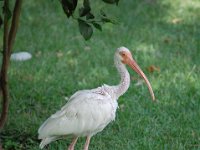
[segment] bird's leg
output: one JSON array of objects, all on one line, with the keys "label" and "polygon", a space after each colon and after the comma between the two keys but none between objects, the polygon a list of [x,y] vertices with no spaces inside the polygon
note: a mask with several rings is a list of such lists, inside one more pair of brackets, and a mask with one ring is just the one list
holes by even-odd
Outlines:
[{"label": "bird's leg", "polygon": [[91,137],[89,136],[88,135],[84,146],[84,150],[88,150],[88,149],[90,142]]},{"label": "bird's leg", "polygon": [[74,137],[69,147],[68,146],[68,150],[74,150],[74,147],[78,139],[77,135],[76,137]]}]

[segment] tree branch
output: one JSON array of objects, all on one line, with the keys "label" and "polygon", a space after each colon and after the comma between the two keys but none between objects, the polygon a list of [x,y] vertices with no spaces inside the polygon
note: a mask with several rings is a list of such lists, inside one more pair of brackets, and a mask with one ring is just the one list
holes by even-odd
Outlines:
[{"label": "tree branch", "polygon": [[22,0],[16,0],[14,9],[13,14],[12,22],[11,24],[11,28],[9,33],[8,44],[8,50],[9,58],[10,56],[14,42],[16,35],[18,27],[20,15],[22,3]]}]

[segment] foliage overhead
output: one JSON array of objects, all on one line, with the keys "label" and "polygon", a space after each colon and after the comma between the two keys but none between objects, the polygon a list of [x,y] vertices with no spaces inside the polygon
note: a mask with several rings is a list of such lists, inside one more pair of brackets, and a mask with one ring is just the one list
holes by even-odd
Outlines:
[{"label": "foliage overhead", "polygon": [[[62,6],[64,12],[69,19],[71,17],[77,20],[79,28],[79,30],[81,34],[84,38],[85,40],[89,40],[91,37],[93,33],[93,28],[95,28],[99,30],[100,31],[102,31],[102,24],[107,23],[115,23],[115,21],[110,18],[101,10],[98,17],[93,14],[92,11],[91,5],[89,0],[83,0],[82,6],[77,10],[79,13],[78,17],[75,17],[74,14],[78,6],[78,0],[59,0]],[[12,13],[9,7],[4,6],[2,9],[4,14],[6,12],[7,16],[6,14],[8,20],[11,18],[12,14]],[[101,0],[104,2],[108,4],[114,4],[118,5],[119,1],[120,0]],[[1,16],[0,17],[0,28],[3,23],[3,20]]]},{"label": "foliage overhead", "polygon": [[[103,23],[109,23],[107,22],[114,23],[116,23],[111,19],[101,10],[100,13],[100,18],[97,19],[97,16],[94,15],[91,10],[92,10],[91,8],[90,1],[88,0],[83,0],[83,2],[82,6],[78,9],[79,13],[79,16],[77,17],[74,16],[74,13],[76,9],[78,4],[78,0],[60,0],[63,10],[68,18],[72,17],[73,18],[77,20],[79,27],[80,32],[82,36],[83,36],[85,40],[89,40],[91,37],[93,33],[93,28],[95,28],[101,31],[102,31],[102,27],[101,27]],[[114,4],[118,5],[119,1],[120,0],[101,0],[104,2],[110,4]]]}]

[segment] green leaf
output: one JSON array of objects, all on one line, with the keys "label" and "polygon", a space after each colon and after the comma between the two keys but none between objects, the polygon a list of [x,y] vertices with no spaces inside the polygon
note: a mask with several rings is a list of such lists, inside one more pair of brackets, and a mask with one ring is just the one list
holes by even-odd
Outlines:
[{"label": "green leaf", "polygon": [[113,22],[108,18],[101,18],[102,22]]},{"label": "green leaf", "polygon": [[86,16],[86,18],[87,20],[92,19],[96,18],[95,17],[92,13],[89,12]]},{"label": "green leaf", "polygon": [[116,4],[117,6],[119,2],[119,0],[115,0]]},{"label": "green leaf", "polygon": [[84,0],[83,3],[83,7],[79,9],[79,16],[81,17],[85,16],[90,13],[91,9],[89,0]]},{"label": "green leaf", "polygon": [[79,16],[81,17],[85,16],[89,13],[91,9],[83,7],[79,9]]},{"label": "green leaf", "polygon": [[105,3],[112,4],[117,4],[119,0],[101,0],[104,1]]},{"label": "green leaf", "polygon": [[102,22],[107,23],[112,23],[114,22],[110,19],[106,17],[102,17],[104,18],[101,18]]},{"label": "green leaf", "polygon": [[86,8],[90,8],[91,9],[89,0],[84,0],[83,2],[83,6]]},{"label": "green leaf", "polygon": [[102,10],[100,10],[100,12],[101,16],[106,17],[106,13]]},{"label": "green leaf", "polygon": [[97,29],[101,31],[102,31],[102,26],[99,24],[95,22],[92,22],[93,26]]},{"label": "green leaf", "polygon": [[61,4],[64,11],[68,18],[72,15],[77,6],[77,1],[79,0],[61,0]]},{"label": "green leaf", "polygon": [[101,16],[101,21],[104,23],[110,23],[117,24],[117,21],[113,19],[109,18],[103,10],[100,10],[100,16],[101,14],[100,18]]},{"label": "green leaf", "polygon": [[108,23],[117,24],[117,21],[112,18],[110,18],[106,16],[107,17],[102,16],[101,19],[102,22],[104,23]]},{"label": "green leaf", "polygon": [[91,37],[93,33],[93,31],[92,26],[85,21],[80,19],[78,19],[79,29],[81,34],[84,38],[85,40],[89,40]]}]

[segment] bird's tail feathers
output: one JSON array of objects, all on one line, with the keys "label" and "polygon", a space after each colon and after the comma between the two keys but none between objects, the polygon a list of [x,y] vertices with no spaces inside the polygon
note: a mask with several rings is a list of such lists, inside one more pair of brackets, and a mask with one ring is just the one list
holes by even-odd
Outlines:
[{"label": "bird's tail feathers", "polygon": [[61,138],[62,137],[50,137],[46,138],[42,139],[42,140],[39,146],[40,148],[41,149],[42,149],[48,144]]}]

